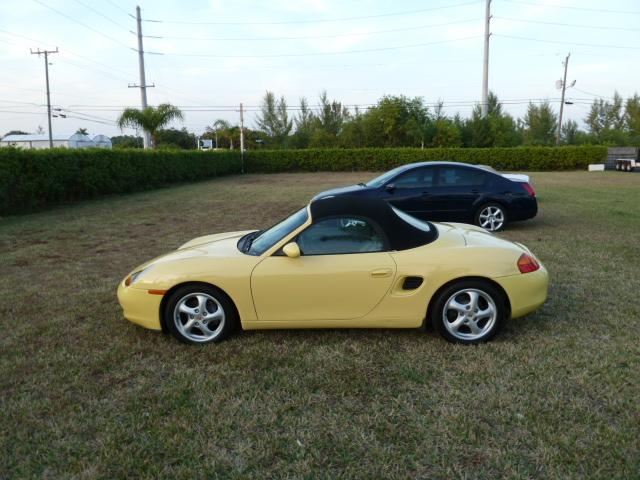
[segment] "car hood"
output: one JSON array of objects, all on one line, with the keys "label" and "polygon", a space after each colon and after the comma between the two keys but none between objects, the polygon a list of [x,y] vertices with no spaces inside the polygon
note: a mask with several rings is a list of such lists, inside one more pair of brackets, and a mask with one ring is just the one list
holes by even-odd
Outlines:
[{"label": "car hood", "polygon": [[328,190],[320,193],[313,197],[312,201],[318,200],[318,199],[330,196],[336,195],[340,195],[357,194],[362,193],[368,190],[367,186],[357,185],[352,185],[350,186],[342,187]]},{"label": "car hood", "polygon": [[[244,231],[228,232],[208,235],[195,238],[184,244],[179,247],[178,250],[181,250],[198,246],[204,246],[208,244],[212,244],[220,242],[224,240],[233,239],[237,240],[243,236],[256,230],[248,230]],[[212,245],[209,247],[215,248],[217,247]]]},{"label": "car hood", "polygon": [[146,269],[151,266],[156,266],[178,260],[193,260],[198,261],[199,258],[205,257],[223,257],[228,258],[245,256],[237,249],[237,242],[243,236],[256,230],[229,232],[198,237],[180,246],[178,249],[150,260],[132,270],[139,271]]}]

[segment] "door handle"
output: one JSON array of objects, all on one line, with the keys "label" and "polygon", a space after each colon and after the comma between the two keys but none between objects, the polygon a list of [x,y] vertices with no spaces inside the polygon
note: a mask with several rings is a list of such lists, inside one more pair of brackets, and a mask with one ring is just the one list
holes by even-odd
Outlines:
[{"label": "door handle", "polygon": [[384,269],[377,269],[370,272],[371,277],[376,278],[382,278],[390,276],[392,272],[392,270],[387,268],[382,268]]}]

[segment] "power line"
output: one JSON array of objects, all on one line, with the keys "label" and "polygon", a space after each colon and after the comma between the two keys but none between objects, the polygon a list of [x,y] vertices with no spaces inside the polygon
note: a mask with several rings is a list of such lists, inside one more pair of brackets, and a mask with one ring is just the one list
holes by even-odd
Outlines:
[{"label": "power line", "polygon": [[17,114],[36,115],[46,115],[46,112],[34,112],[16,111],[4,110],[0,110],[0,113],[12,113]]},{"label": "power line", "polygon": [[291,40],[334,38],[349,37],[361,35],[372,35],[397,32],[402,32],[426,29],[452,25],[456,24],[467,23],[480,20],[479,18],[473,18],[471,19],[461,20],[443,23],[416,26],[403,28],[371,31],[347,33],[343,34],[318,35],[298,36],[262,37],[242,37],[238,38],[202,37],[178,36],[167,36],[145,35],[145,38],[158,39],[196,40],[199,41],[268,41]]},{"label": "power line", "polygon": [[118,75],[113,74],[113,73],[90,65],[86,65],[74,62],[68,60],[58,59],[58,62],[64,63],[73,66],[77,68],[88,70],[98,73],[101,75],[105,75],[110,77],[116,80],[125,82],[128,80]]},{"label": "power line", "polygon": [[[234,105],[175,105],[185,112],[197,113],[218,112],[238,112],[238,107]],[[79,105],[75,104],[63,109],[72,112],[80,113],[80,111],[115,112],[120,112],[125,108],[132,107],[125,105]],[[558,101],[561,99],[555,97],[551,98],[536,98],[508,99],[500,100],[499,104],[506,105],[525,105],[531,103],[537,104],[541,103]],[[434,107],[441,104],[446,107],[453,107],[474,106],[480,103],[476,100],[458,100],[454,101],[432,102],[425,102],[424,105],[428,107]],[[377,103],[363,103],[359,104],[351,103],[341,103],[343,107],[352,108],[368,108],[377,106]],[[577,104],[591,104],[593,99],[587,98],[570,98],[566,98]],[[260,111],[261,105],[249,105],[243,107],[245,111],[251,111],[255,112]],[[300,106],[292,105],[285,108],[289,111],[300,111]],[[307,106],[312,109],[318,109],[322,107],[320,103]]]},{"label": "power line", "polygon": [[[111,66],[101,62],[95,60],[91,58],[77,53],[61,45],[64,51],[60,53],[68,53],[74,56],[95,64],[100,65],[108,69],[118,71],[128,76],[129,76],[129,73],[117,67]],[[4,33],[4,34],[27,40],[32,42],[48,44],[50,42],[46,42],[40,39],[37,39],[12,32],[0,28],[0,32]]]},{"label": "power line", "polygon": [[72,17],[44,3],[40,0],[32,0],[40,5],[56,13],[61,16],[90,30],[97,34],[114,42],[128,49],[135,50],[135,49],[125,44],[119,40],[96,29],[87,24]]},{"label": "power line", "polygon": [[131,14],[126,10],[122,7],[111,0],[104,0],[108,3],[114,7],[119,10],[126,15],[133,18],[133,15]]},{"label": "power line", "polygon": [[447,9],[476,4],[476,0],[444,6],[413,10],[373,15],[347,17],[328,19],[300,20],[269,22],[248,22],[236,21],[232,22],[186,21],[151,19],[145,19],[144,22],[174,24],[197,25],[274,25],[297,24],[322,23],[329,23],[368,19],[410,15],[432,11]]},{"label": "power line", "polygon": [[105,15],[101,12],[88,5],[80,0],[73,0],[77,3],[81,5],[110,22],[111,23],[122,29],[123,29],[128,32],[131,33],[129,29],[118,22]]},{"label": "power line", "polygon": [[622,10],[600,9],[583,7],[579,7],[562,5],[543,3],[534,2],[521,0],[501,0],[504,2],[536,6],[542,6],[554,8],[577,10],[585,11],[606,13],[625,14],[633,14],[640,15],[640,11],[626,11]]},{"label": "power line", "polygon": [[187,53],[159,52],[147,51],[146,53],[153,55],[175,56],[186,57],[228,58],[266,58],[289,57],[298,57],[321,56],[351,54],[368,53],[384,51],[389,51],[435,45],[479,38],[480,36],[476,35],[474,36],[464,37],[456,39],[445,40],[405,45],[356,50],[333,52],[319,52],[301,53],[279,54],[245,55],[229,55],[209,54]]},{"label": "power line", "polygon": [[573,89],[581,93],[582,93],[596,97],[606,99],[613,99],[613,97],[604,96],[600,95],[580,89],[574,86]]},{"label": "power line", "polygon": [[56,111],[74,114],[76,115],[80,115],[88,118],[82,118],[91,121],[95,121],[112,125],[117,125],[117,122],[111,119],[90,114],[88,114],[78,111],[62,108],[57,108]]},{"label": "power line", "polygon": [[494,33],[493,36],[518,40],[530,41],[546,43],[566,45],[584,46],[600,48],[625,49],[640,50],[640,46],[633,46],[611,45],[594,44],[586,43],[573,42],[550,40],[516,36],[509,35],[499,34]]},{"label": "power line", "polygon": [[[21,104],[22,104],[26,106],[34,106],[43,107],[46,105],[33,102],[28,102],[12,100],[0,99],[0,102],[8,103]],[[36,91],[40,92],[40,89]]]},{"label": "power line", "polygon": [[532,20],[512,18],[500,17],[493,16],[493,20],[503,20],[527,23],[549,25],[559,26],[563,26],[575,28],[596,29],[606,30],[625,31],[640,31],[640,28],[630,28],[614,26],[587,25],[581,24],[562,23],[556,22],[551,22]]}]

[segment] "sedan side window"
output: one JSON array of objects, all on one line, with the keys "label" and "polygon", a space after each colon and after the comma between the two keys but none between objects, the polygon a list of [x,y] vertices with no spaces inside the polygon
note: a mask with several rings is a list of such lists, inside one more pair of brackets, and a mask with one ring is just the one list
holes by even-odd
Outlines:
[{"label": "sedan side window", "polygon": [[298,236],[297,242],[303,255],[322,255],[363,253],[384,251],[385,247],[383,239],[371,222],[362,218],[341,217],[322,220],[312,225]]},{"label": "sedan side window", "polygon": [[439,178],[439,185],[447,187],[450,186],[481,186],[485,184],[487,176],[484,172],[470,168],[446,167],[441,167]]},{"label": "sedan side window", "polygon": [[435,168],[418,168],[410,171],[399,176],[391,182],[396,188],[400,189],[423,188],[428,188],[434,186],[434,178]]}]

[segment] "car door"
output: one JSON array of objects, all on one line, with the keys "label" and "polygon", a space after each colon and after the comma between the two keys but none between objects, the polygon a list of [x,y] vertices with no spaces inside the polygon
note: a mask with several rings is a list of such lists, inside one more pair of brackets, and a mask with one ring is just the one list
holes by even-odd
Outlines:
[{"label": "car door", "polygon": [[478,201],[485,193],[490,175],[480,169],[453,165],[441,165],[438,169],[437,181],[435,187],[431,189],[430,201],[433,214],[432,220],[441,220],[471,221]]},{"label": "car door", "polygon": [[387,245],[383,232],[370,220],[358,217],[338,217],[319,220],[297,236],[296,240],[301,251],[301,257],[291,258],[278,253],[266,258],[254,268],[251,278],[251,289],[258,319],[262,321],[289,321],[344,320],[363,317],[373,309],[386,294],[392,285],[396,270],[395,263],[387,251]]},{"label": "car door", "polygon": [[395,207],[416,217],[424,219],[428,219],[432,216],[433,210],[433,206],[430,201],[433,189],[436,183],[437,168],[433,167],[420,167],[401,174],[390,181],[384,188],[384,198]]}]

